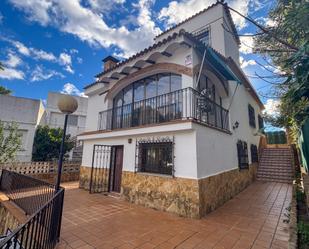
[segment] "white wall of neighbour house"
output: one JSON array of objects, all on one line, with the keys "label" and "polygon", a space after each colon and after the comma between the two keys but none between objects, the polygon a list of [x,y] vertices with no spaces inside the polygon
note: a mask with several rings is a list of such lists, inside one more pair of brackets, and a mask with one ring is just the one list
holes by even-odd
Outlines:
[{"label": "white wall of neighbour house", "polygon": [[[136,140],[147,138],[170,137],[170,138],[174,137],[175,141],[174,152],[175,160],[174,158],[175,174],[176,177],[180,177],[196,179],[197,178],[196,155],[196,142],[195,140],[196,136],[191,123],[188,122],[183,124],[163,125],[157,128],[152,127],[120,131],[116,131],[111,134],[104,133],[99,135],[89,135],[88,139],[84,140],[82,165],[86,167],[91,167],[92,165],[93,146],[96,144],[107,145],[124,145],[123,166],[123,170],[133,172],[135,171],[135,154]],[[128,138],[132,138],[132,144],[128,143]]]},{"label": "white wall of neighbour house", "polygon": [[[230,88],[230,96],[227,101],[232,103],[230,110],[230,129],[233,134],[228,134],[212,129],[206,128],[195,124],[197,145],[198,178],[203,178],[223,172],[238,168],[237,148],[236,144],[239,139],[247,142],[248,150],[249,163],[251,163],[250,146],[252,143],[258,146],[259,140],[259,136],[257,136],[258,127],[257,116],[261,111],[258,105],[243,85],[238,85],[233,101],[231,98],[234,92],[236,86],[236,82],[229,82]],[[249,126],[248,104],[250,104],[255,108],[256,124],[256,129]],[[239,127],[233,131],[232,126],[237,120],[239,123]]]},{"label": "white wall of neighbour house", "polygon": [[[59,98],[64,94],[52,92],[49,92],[48,95],[46,107],[46,114],[43,122],[42,123],[54,128],[63,128],[64,120],[64,114],[60,112],[57,105]],[[76,117],[73,119],[77,119],[77,123],[73,122],[71,123],[69,119],[67,129],[67,133],[73,137],[85,131],[86,119],[88,104],[88,98],[76,96],[73,97],[78,101],[78,109],[71,115]]]},{"label": "white wall of neighbour house", "polygon": [[184,23],[160,36],[155,39],[157,41],[161,41],[173,33],[178,32],[182,29],[190,33],[201,29],[209,26],[210,32],[210,46],[212,47],[223,55],[227,57],[231,56],[234,61],[238,63],[239,57],[238,46],[236,41],[231,34],[222,27],[223,24],[231,30],[231,27],[227,20],[226,14],[222,5],[218,4],[205,12],[196,16],[190,20]]},{"label": "white wall of neighbour house", "polygon": [[21,140],[22,145],[21,149],[17,152],[17,156],[16,160],[23,162],[27,162],[31,161],[32,155],[33,142],[36,128],[42,116],[44,109],[41,100],[30,99],[12,96],[8,96],[0,95],[0,120],[7,123],[14,122],[18,125],[18,129],[22,136]]}]

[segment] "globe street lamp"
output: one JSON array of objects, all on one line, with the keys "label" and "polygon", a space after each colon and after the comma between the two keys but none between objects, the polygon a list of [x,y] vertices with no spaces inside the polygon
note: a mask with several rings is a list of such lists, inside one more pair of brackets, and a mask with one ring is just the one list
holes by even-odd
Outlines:
[{"label": "globe street lamp", "polygon": [[78,103],[76,99],[73,97],[69,95],[63,95],[59,98],[58,103],[58,107],[61,112],[65,114],[64,126],[63,131],[62,141],[61,143],[59,156],[58,167],[57,179],[55,189],[57,193],[59,189],[61,181],[62,167],[64,150],[64,146],[66,134],[67,123],[68,119],[68,115],[74,112],[75,112],[78,107]]}]

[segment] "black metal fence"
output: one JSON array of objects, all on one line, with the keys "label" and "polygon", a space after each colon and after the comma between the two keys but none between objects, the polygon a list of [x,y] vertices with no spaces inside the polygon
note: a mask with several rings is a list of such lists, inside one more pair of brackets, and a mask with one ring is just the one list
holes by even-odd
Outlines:
[{"label": "black metal fence", "polygon": [[109,130],[132,127],[150,124],[162,123],[174,120],[192,119],[192,120],[225,130],[229,130],[229,114],[227,110],[206,96],[197,91],[192,88],[187,88],[136,102],[107,110],[99,113],[99,119],[98,130]]},{"label": "black metal fence", "polygon": [[22,175],[18,173],[6,170],[3,170],[1,176],[0,189],[5,193],[7,197],[23,210],[24,210],[27,215],[30,215],[34,213],[54,196],[55,190],[53,185],[26,175]]},{"label": "black metal fence", "polygon": [[[9,231],[6,236],[0,239],[0,248],[3,249],[19,248],[28,249],[38,248],[42,249],[49,248],[54,248],[59,240],[63,206],[64,194],[64,190],[62,187],[57,193],[52,186],[33,178],[4,170],[3,169],[1,177],[1,190],[8,194],[10,200],[14,202],[26,212],[31,215],[26,222],[18,227],[13,231]],[[25,205],[26,199],[27,198],[28,203]],[[33,208],[29,207],[33,204]],[[34,181],[32,184],[30,180]]]}]

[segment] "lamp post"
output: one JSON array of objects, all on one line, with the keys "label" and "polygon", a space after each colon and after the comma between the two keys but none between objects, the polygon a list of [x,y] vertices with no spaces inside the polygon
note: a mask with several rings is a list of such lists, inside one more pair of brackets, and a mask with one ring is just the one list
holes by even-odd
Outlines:
[{"label": "lamp post", "polygon": [[75,112],[78,107],[78,103],[76,99],[73,97],[69,95],[64,95],[62,96],[61,96],[58,102],[58,107],[61,112],[65,114],[65,118],[63,132],[62,140],[61,144],[60,149],[58,164],[57,180],[56,183],[55,190],[57,193],[60,187],[62,171],[62,167],[64,150],[64,146],[66,134],[67,123],[68,119],[68,115],[74,112]]}]

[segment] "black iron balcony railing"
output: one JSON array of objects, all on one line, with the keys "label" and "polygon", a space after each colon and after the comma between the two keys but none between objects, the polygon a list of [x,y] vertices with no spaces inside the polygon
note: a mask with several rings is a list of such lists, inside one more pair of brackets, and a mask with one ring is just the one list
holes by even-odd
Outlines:
[{"label": "black iron balcony railing", "polygon": [[134,127],[151,124],[156,124],[176,120],[182,120],[189,119],[214,127],[229,131],[229,114],[227,110],[213,101],[192,88],[187,88],[136,102],[135,102],[100,112],[99,117],[98,130],[109,130]]},{"label": "black iron balcony railing", "polygon": [[55,248],[60,236],[60,232],[63,206],[64,192],[63,188],[56,192],[54,186],[28,176],[22,175],[18,173],[5,170],[2,170],[0,185],[0,190],[4,192],[9,198],[12,201],[25,211],[25,213],[29,215],[27,221],[19,226],[14,230],[9,232],[4,236],[0,237],[0,249],[20,248],[29,249],[37,248],[44,249],[50,249]]}]

